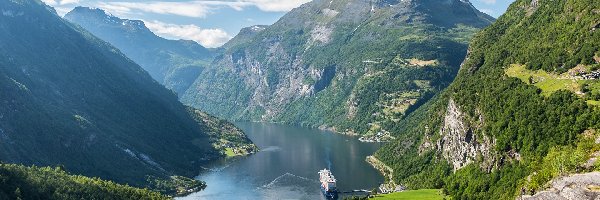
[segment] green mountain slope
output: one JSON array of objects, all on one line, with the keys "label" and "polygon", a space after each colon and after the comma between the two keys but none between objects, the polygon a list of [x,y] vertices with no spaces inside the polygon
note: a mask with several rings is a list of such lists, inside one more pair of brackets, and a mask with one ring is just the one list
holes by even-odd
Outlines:
[{"label": "green mountain slope", "polygon": [[158,193],[117,184],[113,182],[101,180],[96,178],[90,178],[79,176],[71,175],[58,168],[49,168],[27,167],[10,164],[0,164],[0,199],[41,199],[52,200],[99,199],[160,199],[170,199]]},{"label": "green mountain slope", "polygon": [[470,47],[470,51],[456,79],[443,93],[398,124],[399,129],[398,140],[383,148],[375,155],[394,170],[394,181],[412,188],[442,188],[456,199],[514,199],[516,195],[531,193],[543,188],[546,182],[557,176],[571,173],[598,170],[598,164],[584,165],[600,148],[598,130],[600,126],[600,108],[593,103],[598,101],[600,92],[599,68],[600,56],[600,4],[595,0],[565,0],[555,1],[533,0],[518,0],[492,25],[476,35]]},{"label": "green mountain slope", "polygon": [[[0,124],[0,160],[13,163],[34,164],[38,166],[49,166],[64,165],[67,171],[137,185],[145,183],[147,174],[164,179],[172,175],[196,176],[201,164],[224,155],[215,149],[211,142],[230,133],[235,137],[241,137],[244,142],[249,142],[243,133],[222,129],[191,117],[188,108],[181,104],[175,95],[150,77],[142,68],[126,57],[118,50],[89,33],[57,16],[53,9],[38,1],[30,0],[0,1]],[[208,116],[208,121],[217,119]]]},{"label": "green mountain slope", "polygon": [[183,102],[212,114],[234,120],[268,121],[332,129],[339,132],[365,134],[388,133],[395,123],[449,84],[457,72],[460,63],[466,53],[467,42],[476,31],[490,23],[494,19],[476,10],[469,2],[454,0],[441,2],[432,0],[396,1],[345,0],[336,1],[315,0],[291,11],[274,24],[266,28],[260,27],[252,34],[242,34],[227,44],[224,55],[219,56],[199,77],[182,98]]},{"label": "green mountain slope", "polygon": [[213,52],[207,49],[193,41],[179,40],[167,40],[156,35],[148,29],[142,21],[136,20],[121,19],[111,15],[106,14],[103,10],[84,7],[77,7],[72,10],[63,17],[71,22],[81,26],[99,38],[112,44],[147,71],[153,78],[181,96],[192,83],[205,66],[213,59]]},{"label": "green mountain slope", "polygon": [[250,42],[252,39],[254,37],[259,33],[266,29],[269,26],[261,25],[257,25],[249,27],[243,28],[242,28],[238,34],[233,38],[221,47],[221,49],[229,49],[230,47],[239,45]]}]

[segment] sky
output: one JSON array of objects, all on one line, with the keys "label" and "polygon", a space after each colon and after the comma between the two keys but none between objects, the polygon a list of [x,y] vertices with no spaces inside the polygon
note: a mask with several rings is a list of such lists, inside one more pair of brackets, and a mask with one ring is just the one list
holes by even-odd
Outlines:
[{"label": "sky", "polygon": [[[83,6],[102,9],[115,16],[126,19],[136,19],[143,20],[148,28],[158,35],[165,38],[193,40],[206,47],[219,47],[235,36],[242,28],[254,25],[269,25],[274,23],[288,11],[311,0],[153,0],[149,1],[143,0],[41,0],[55,9],[62,16],[77,6]],[[473,5],[480,10],[494,17],[500,16],[514,0],[470,0]]]}]

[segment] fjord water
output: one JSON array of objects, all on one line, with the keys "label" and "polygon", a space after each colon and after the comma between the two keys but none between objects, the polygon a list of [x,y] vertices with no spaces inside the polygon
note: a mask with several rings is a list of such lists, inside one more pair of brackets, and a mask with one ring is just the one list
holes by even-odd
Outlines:
[{"label": "fjord water", "polygon": [[262,150],[256,154],[246,157],[220,160],[206,167],[198,178],[207,182],[208,186],[205,190],[182,198],[186,200],[197,199],[323,199],[319,187],[317,171],[324,168],[330,168],[338,181],[338,187],[340,191],[363,189],[369,190],[376,187],[384,181],[383,177],[365,161],[366,156],[373,154],[381,144],[359,142],[356,138],[319,130],[280,125],[256,123],[238,123],[237,126],[244,130],[249,137]]}]

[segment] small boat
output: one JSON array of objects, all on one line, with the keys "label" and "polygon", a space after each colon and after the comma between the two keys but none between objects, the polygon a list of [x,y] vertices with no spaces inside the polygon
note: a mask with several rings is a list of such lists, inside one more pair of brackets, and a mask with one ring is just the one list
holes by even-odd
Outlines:
[{"label": "small boat", "polygon": [[330,170],[324,169],[318,172],[320,176],[321,188],[323,195],[328,199],[337,199],[338,197],[338,191],[336,187],[336,180]]}]

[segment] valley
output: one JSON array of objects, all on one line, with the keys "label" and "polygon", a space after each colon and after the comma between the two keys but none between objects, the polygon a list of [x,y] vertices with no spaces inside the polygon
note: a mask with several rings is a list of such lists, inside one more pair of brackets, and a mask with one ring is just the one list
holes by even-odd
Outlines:
[{"label": "valley", "polygon": [[[207,188],[202,191],[176,199],[181,200],[206,199],[235,199],[241,197],[249,199],[322,199],[319,187],[319,170],[326,168],[333,171],[337,180],[337,187],[339,191],[347,191],[364,189],[369,191],[379,186],[384,180],[380,174],[365,161],[365,157],[375,152],[381,145],[376,143],[361,143],[354,137],[337,134],[328,131],[283,125],[261,123],[242,122],[236,123],[261,150],[257,153],[246,157],[226,158],[207,165],[204,171],[197,178],[206,182]],[[340,194],[340,200],[353,194]],[[364,196],[364,192],[354,194]]]},{"label": "valley", "polygon": [[[288,1],[223,1],[115,2],[28,0],[0,0],[0,199],[331,199],[417,199],[595,199],[599,197],[600,115],[600,4],[597,0],[516,0],[497,19],[488,15],[475,0],[306,0],[284,10],[281,6]],[[280,13],[280,18],[269,25],[248,25],[269,12]],[[217,27],[245,26],[234,36]],[[236,23],[224,23],[229,19],[237,19]]]}]

